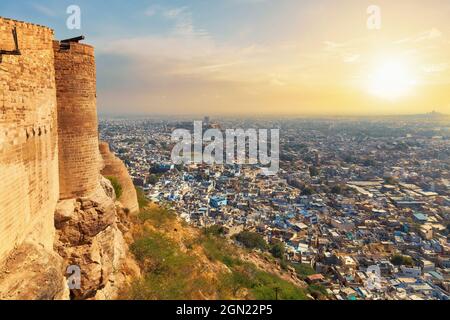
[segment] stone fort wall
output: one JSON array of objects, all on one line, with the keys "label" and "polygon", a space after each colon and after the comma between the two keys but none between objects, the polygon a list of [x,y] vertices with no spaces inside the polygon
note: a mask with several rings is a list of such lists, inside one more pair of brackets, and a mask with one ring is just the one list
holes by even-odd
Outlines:
[{"label": "stone fort wall", "polygon": [[26,239],[34,240],[50,249],[53,244],[54,231],[53,214],[58,198],[58,161],[57,112],[53,44],[53,30],[44,27],[0,17],[0,50],[15,50],[12,31],[16,27],[21,55],[2,55],[0,65],[0,258]]},{"label": "stone fort wall", "polygon": [[70,43],[70,47],[63,46],[58,42],[54,41],[58,116],[59,158],[60,182],[60,199],[68,199],[86,196],[95,191],[99,183],[99,163],[100,157],[98,149],[98,125],[96,103],[96,71],[94,51],[93,47],[84,44]]},{"label": "stone fort wall", "polygon": [[[100,171],[104,165],[99,149],[97,112],[96,107],[96,67],[93,47],[75,42],[63,43],[54,40],[53,31],[46,27],[0,17],[0,50],[5,53],[0,55],[0,264],[14,250],[27,240],[52,252],[55,238],[55,210],[59,200],[76,199],[93,196],[101,187]],[[136,193],[125,166],[121,161],[110,154],[107,150],[105,171],[117,176],[123,185],[123,195],[124,205],[134,212],[138,209]],[[16,48],[12,30],[17,30],[19,53],[12,54]]]}]

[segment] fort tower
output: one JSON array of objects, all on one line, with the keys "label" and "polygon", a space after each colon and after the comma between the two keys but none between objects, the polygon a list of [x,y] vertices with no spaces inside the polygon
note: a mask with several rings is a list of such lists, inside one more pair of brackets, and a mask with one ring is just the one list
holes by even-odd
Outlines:
[{"label": "fort tower", "polygon": [[100,157],[98,149],[98,128],[96,102],[96,67],[93,47],[75,42],[61,42],[55,41],[54,46],[56,81],[56,89],[58,117],[60,192],[60,199],[66,199],[87,196],[95,190],[99,183],[99,163]]}]

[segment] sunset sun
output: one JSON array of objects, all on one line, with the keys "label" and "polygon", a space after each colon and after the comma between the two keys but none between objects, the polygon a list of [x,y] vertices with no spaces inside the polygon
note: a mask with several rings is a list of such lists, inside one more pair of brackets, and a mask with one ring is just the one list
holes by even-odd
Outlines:
[{"label": "sunset sun", "polygon": [[392,100],[396,100],[403,97],[407,97],[411,93],[413,88],[416,84],[416,81],[411,71],[411,68],[408,63],[401,60],[390,60],[388,61],[384,61],[376,66],[373,71],[369,76],[369,91],[371,94],[384,99]]}]

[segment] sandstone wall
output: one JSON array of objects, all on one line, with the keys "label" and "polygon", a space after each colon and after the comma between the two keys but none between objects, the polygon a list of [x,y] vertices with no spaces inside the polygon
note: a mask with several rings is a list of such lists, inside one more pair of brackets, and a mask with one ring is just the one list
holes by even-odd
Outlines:
[{"label": "sandstone wall", "polygon": [[32,240],[43,245],[48,249],[52,249],[54,232],[53,214],[58,198],[58,161],[57,138],[57,117],[53,46],[52,48],[53,31],[47,28],[27,23],[6,19],[0,17],[0,50],[11,50],[15,49],[12,32],[13,27],[17,28],[19,47],[22,55],[3,55],[0,64],[0,259],[26,239]]},{"label": "sandstone wall", "polygon": [[[119,221],[119,216],[126,214],[117,202],[112,187],[100,174],[103,163],[99,150],[97,113],[96,108],[96,77],[94,51],[90,46],[76,43],[62,44],[53,40],[53,31],[45,27],[0,17],[0,50],[15,50],[12,30],[16,27],[21,55],[2,54],[0,61],[0,299],[69,299],[69,290],[65,277],[66,268],[70,265],[79,265],[82,271],[82,288],[71,292],[73,299],[99,299],[114,298],[122,286],[132,277],[132,273],[121,272],[125,269],[139,271],[133,260],[128,257],[128,247],[123,237],[124,223]],[[132,182],[123,163],[112,155],[107,154],[107,168],[123,184],[125,205],[133,211],[137,209],[137,198]]]},{"label": "sandstone wall", "polygon": [[139,211],[139,207],[137,199],[137,194],[132,180],[130,176],[124,163],[111,152],[109,146],[106,142],[101,142],[99,146],[100,152],[104,163],[104,167],[101,172],[103,176],[107,177],[110,176],[117,178],[122,187],[123,191],[121,196],[118,200],[121,202],[124,207],[129,209],[131,213],[135,213]]},{"label": "sandstone wall", "polygon": [[100,158],[98,150],[98,128],[96,104],[96,71],[94,49],[90,46],[77,43],[71,43],[69,48],[63,48],[56,40],[54,44],[58,114],[59,156],[60,186],[60,199],[67,199],[86,196],[95,191],[99,183],[99,162]]}]

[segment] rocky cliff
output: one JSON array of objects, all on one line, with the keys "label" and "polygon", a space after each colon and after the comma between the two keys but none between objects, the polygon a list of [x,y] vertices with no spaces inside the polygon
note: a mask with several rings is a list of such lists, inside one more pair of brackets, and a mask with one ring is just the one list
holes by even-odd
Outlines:
[{"label": "rocky cliff", "polygon": [[[124,239],[127,235],[129,228],[128,218],[130,214],[117,199],[110,181],[100,176],[97,190],[87,197],[58,201],[55,213],[55,226],[56,230],[54,250],[48,250],[44,246],[32,241],[27,241],[15,250],[0,266],[0,299],[51,300],[62,299],[60,300],[74,299],[78,300],[95,299],[101,300],[117,298],[120,290],[127,286],[133,278],[139,277],[140,270],[129,251],[128,245]],[[72,266],[81,271],[80,286],[71,289],[67,278],[72,274],[67,273]]]},{"label": "rocky cliff", "polygon": [[128,248],[122,232],[119,228],[120,221],[118,211],[123,210],[121,204],[115,202],[115,194],[110,182],[102,177],[97,191],[88,197],[59,201],[55,214],[56,239],[55,249],[64,260],[66,265],[79,266],[82,275],[81,287],[70,292],[73,299],[112,299],[116,298],[119,290],[126,284],[128,276],[136,276],[137,271],[132,274],[128,274],[122,270],[137,270],[128,255]]},{"label": "rocky cliff", "polygon": [[122,194],[119,199],[123,206],[128,209],[131,213],[135,213],[139,211],[139,206],[137,200],[137,195],[132,181],[129,175],[126,167],[124,163],[111,152],[109,146],[106,142],[101,142],[99,147],[102,158],[103,159],[104,167],[101,171],[103,176],[112,177],[116,178],[122,187]]}]

